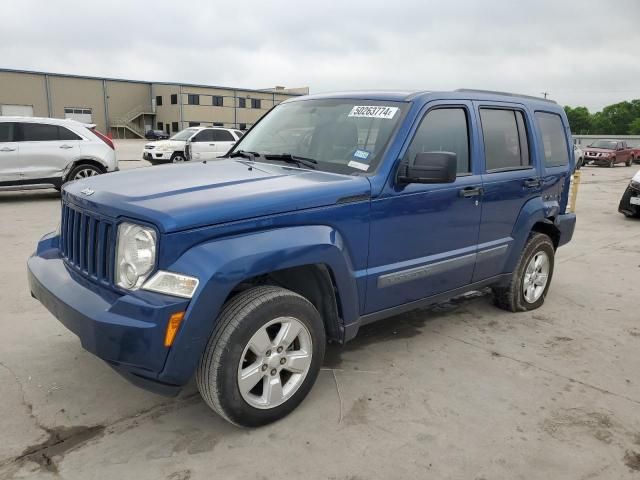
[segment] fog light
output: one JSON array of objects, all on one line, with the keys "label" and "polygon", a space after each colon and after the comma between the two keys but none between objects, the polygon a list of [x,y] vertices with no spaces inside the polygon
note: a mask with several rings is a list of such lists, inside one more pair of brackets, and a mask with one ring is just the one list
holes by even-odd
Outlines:
[{"label": "fog light", "polygon": [[199,279],[192,277],[176,273],[164,271],[159,271],[147,281],[142,288],[147,290],[185,298],[192,298],[193,295],[199,283]]}]

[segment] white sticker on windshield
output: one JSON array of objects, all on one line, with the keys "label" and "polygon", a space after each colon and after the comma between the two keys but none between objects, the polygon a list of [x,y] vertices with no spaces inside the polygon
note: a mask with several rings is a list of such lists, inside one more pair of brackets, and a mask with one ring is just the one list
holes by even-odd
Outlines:
[{"label": "white sticker on windshield", "polygon": [[396,113],[399,107],[381,106],[354,106],[348,116],[349,117],[376,118],[388,119],[392,119]]},{"label": "white sticker on windshield", "polygon": [[349,167],[355,168],[363,171],[367,171],[369,168],[369,166],[370,165],[355,161],[350,161],[348,164]]}]

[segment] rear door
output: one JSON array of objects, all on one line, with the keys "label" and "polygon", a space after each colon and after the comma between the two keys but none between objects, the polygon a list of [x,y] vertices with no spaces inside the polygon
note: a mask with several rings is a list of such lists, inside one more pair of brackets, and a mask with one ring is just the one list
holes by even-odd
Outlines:
[{"label": "rear door", "polygon": [[15,140],[16,123],[10,122],[0,122],[0,186],[3,184],[14,183],[20,180],[21,176],[21,172],[19,162],[19,145]]},{"label": "rear door", "polygon": [[59,178],[69,164],[75,160],[80,155],[80,145],[82,138],[64,126],[32,122],[18,123],[19,160],[24,180],[32,180],[54,178]]},{"label": "rear door", "polygon": [[212,129],[215,148],[215,157],[220,157],[227,153],[233,146],[236,142],[236,140],[230,131],[222,129]]},{"label": "rear door", "polygon": [[525,203],[541,193],[542,180],[530,148],[534,130],[528,112],[523,105],[499,102],[474,102],[481,127],[481,137],[484,154],[484,163],[482,181],[484,191],[476,267],[472,281],[479,281],[503,273],[504,266],[513,241],[512,232],[517,219]]}]

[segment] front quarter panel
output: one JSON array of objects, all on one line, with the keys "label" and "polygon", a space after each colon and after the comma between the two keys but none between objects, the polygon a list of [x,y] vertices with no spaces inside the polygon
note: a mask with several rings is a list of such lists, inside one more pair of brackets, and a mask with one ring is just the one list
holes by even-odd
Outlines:
[{"label": "front quarter panel", "polygon": [[318,225],[312,226],[282,228],[230,237],[201,244],[189,250],[167,269],[199,277],[200,283],[198,289],[190,304],[183,324],[172,347],[160,379],[166,383],[185,384],[193,373],[214,327],[221,308],[233,288],[244,280],[276,270],[311,264],[325,264],[331,272],[342,300],[341,307],[345,323],[358,317],[358,295],[353,264],[342,237],[338,231],[329,226]]}]

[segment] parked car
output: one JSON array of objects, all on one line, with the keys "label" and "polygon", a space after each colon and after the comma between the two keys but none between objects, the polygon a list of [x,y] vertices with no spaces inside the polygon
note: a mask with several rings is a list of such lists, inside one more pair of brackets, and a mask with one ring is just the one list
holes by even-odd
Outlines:
[{"label": "parked car", "polygon": [[52,187],[60,190],[62,183],[118,170],[118,166],[113,142],[95,129],[95,125],[82,124],[74,120],[30,117],[8,117],[0,117],[0,187],[18,188],[35,187]]},{"label": "parked car", "polygon": [[166,133],[162,130],[148,130],[145,134],[145,138],[148,139],[153,139],[157,140],[168,139],[170,135]]},{"label": "parked car", "polygon": [[631,180],[624,193],[619,204],[619,212],[628,217],[640,217],[640,171],[638,171]]},{"label": "parked car", "polygon": [[235,130],[215,127],[189,127],[177,133],[169,139],[149,143],[144,146],[143,158],[153,164],[168,163],[179,163],[189,160],[204,160],[217,158],[227,153],[240,137]]},{"label": "parked car", "polygon": [[631,150],[631,157],[632,163],[640,163],[640,145],[635,145],[637,146],[630,146]]},{"label": "parked car", "polygon": [[634,157],[633,150],[628,147],[626,141],[612,140],[597,140],[584,150],[584,163],[594,163],[595,165],[613,167],[618,163],[623,163],[627,166],[631,166]]},{"label": "parked car", "polygon": [[512,312],[534,310],[543,304],[552,279],[556,249],[572,239],[576,217],[566,211],[573,162],[567,117],[562,108],[552,101],[515,95],[463,90],[452,92],[372,92],[298,97],[283,102],[266,114],[222,160],[187,164],[177,170],[169,166],[134,170],[72,183],[63,188],[61,230],[43,237],[28,264],[31,293],[82,341],[82,345],[137,385],[166,394],[176,394],[193,376],[206,403],[227,420],[243,426],[258,426],[277,420],[292,411],[310,391],[321,367],[327,340],[342,344],[355,337],[361,326],[473,290],[492,287],[496,306]]},{"label": "parked car", "polygon": [[576,164],[576,169],[580,169],[584,164],[584,153],[582,149],[576,144],[573,145],[574,151],[574,157]]}]

